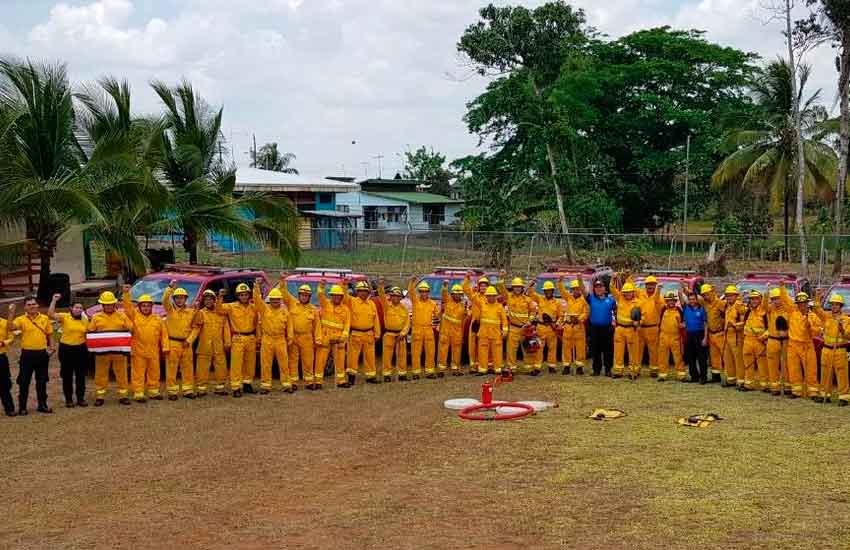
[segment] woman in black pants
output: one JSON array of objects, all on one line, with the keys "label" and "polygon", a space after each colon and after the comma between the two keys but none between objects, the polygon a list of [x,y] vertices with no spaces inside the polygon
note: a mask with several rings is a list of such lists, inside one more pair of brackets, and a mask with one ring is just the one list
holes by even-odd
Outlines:
[{"label": "woman in black pants", "polygon": [[63,391],[67,408],[75,407],[74,396],[76,396],[76,405],[83,407],[89,406],[86,400],[86,378],[89,361],[86,339],[88,321],[80,303],[74,303],[68,313],[55,313],[56,304],[62,295],[55,294],[48,310],[48,315],[51,319],[59,322],[62,334],[59,345],[58,356],[60,364],[60,374],[63,384]]}]

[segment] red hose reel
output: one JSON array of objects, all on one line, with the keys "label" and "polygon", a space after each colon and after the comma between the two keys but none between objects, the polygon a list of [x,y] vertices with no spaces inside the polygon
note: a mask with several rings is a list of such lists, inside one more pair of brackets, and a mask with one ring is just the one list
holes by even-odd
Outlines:
[{"label": "red hose reel", "polygon": [[[475,405],[462,409],[459,413],[459,417],[464,420],[481,421],[500,421],[515,420],[527,417],[535,413],[535,409],[530,405],[522,403],[508,402],[492,402],[493,391],[493,387],[489,382],[482,384],[482,393],[481,404]],[[521,409],[515,412],[490,414],[477,414],[486,411],[497,411],[497,409],[502,407],[514,409]]]}]

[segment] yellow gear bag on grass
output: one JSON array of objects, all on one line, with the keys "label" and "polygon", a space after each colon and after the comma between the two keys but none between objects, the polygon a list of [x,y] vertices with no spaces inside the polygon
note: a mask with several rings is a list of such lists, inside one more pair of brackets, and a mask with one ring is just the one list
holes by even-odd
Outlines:
[{"label": "yellow gear bag on grass", "polygon": [[712,425],[714,422],[722,419],[717,413],[708,413],[706,414],[698,414],[678,419],[677,423],[681,426],[690,427],[706,428]]},{"label": "yellow gear bag on grass", "polygon": [[617,409],[608,409],[598,408],[593,410],[591,414],[588,418],[601,421],[610,420],[621,418],[627,416],[625,412],[621,410]]}]

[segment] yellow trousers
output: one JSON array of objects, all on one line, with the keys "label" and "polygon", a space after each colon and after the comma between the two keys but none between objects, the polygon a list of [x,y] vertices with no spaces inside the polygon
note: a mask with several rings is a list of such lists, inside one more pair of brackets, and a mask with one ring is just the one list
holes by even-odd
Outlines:
[{"label": "yellow trousers", "polygon": [[110,368],[114,373],[116,380],[117,392],[120,399],[128,396],[128,385],[127,356],[120,354],[97,354],[95,358],[95,386],[97,399],[103,399],[106,394],[109,383],[109,378]]},{"label": "yellow trousers", "polygon": [[[777,392],[781,391],[780,384],[781,375],[780,371],[782,365],[787,363],[783,344],[787,342],[787,339],[783,340],[773,338],[769,338],[767,342],[766,352],[769,388],[773,392]],[[787,367],[786,372],[785,381],[787,386]]]},{"label": "yellow trousers", "polygon": [[230,382],[232,390],[240,390],[243,384],[251,384],[256,370],[256,336],[234,335],[231,347]]},{"label": "yellow trousers", "polygon": [[801,342],[789,339],[787,351],[787,360],[788,380],[791,386],[792,393],[797,396],[811,396],[819,394],[819,386],[817,376],[817,359],[813,341]]},{"label": "yellow trousers", "polygon": [[641,327],[639,330],[639,339],[638,364],[642,363],[644,354],[644,350],[648,349],[648,356],[650,372],[655,375],[659,372],[658,355],[659,327]]},{"label": "yellow trousers", "polygon": [[314,371],[314,383],[319,384],[323,384],[324,372],[329,357],[333,355],[336,383],[339,384],[346,382],[346,369],[345,365],[346,359],[346,343],[338,343],[336,344],[317,346],[316,353]]},{"label": "yellow trousers", "polygon": [[468,344],[470,364],[470,371],[477,369],[479,365],[478,360],[478,338],[477,334],[473,333],[471,327],[471,322],[470,327],[468,333]]},{"label": "yellow trousers", "polygon": [[[517,358],[519,349],[524,339],[524,329],[511,325],[509,328],[506,345],[506,363],[512,370],[517,371],[518,363],[518,359]],[[524,362],[527,368],[529,367],[529,363],[534,363],[533,357],[524,357]]]},{"label": "yellow trousers", "polygon": [[545,359],[546,366],[554,369],[557,365],[557,356],[558,338],[553,328],[542,325],[538,325],[537,333],[541,341],[541,348],[537,355],[535,363],[537,368],[541,368]]},{"label": "yellow trousers", "polygon": [[834,349],[823,347],[821,354],[821,396],[827,398],[831,398],[833,391],[833,371],[837,379],[838,400],[850,401],[850,379],[848,379],[848,361],[847,350],[838,348]]},{"label": "yellow trousers", "polygon": [[134,399],[143,399],[146,395],[146,390],[148,396],[153,397],[160,395],[160,364],[159,357],[153,358],[133,354],[131,357],[131,376],[133,393]]},{"label": "yellow trousers", "polygon": [[454,373],[460,370],[461,362],[463,339],[463,332],[460,326],[454,326],[446,327],[445,324],[439,335],[438,368],[441,372],[446,370],[449,366],[449,355],[451,352],[451,369]]},{"label": "yellow trousers", "polygon": [[723,351],[725,335],[722,330],[720,332],[714,333],[709,333],[708,339],[709,347],[709,356],[711,372],[713,377],[720,376],[723,371]]},{"label": "yellow trousers", "polygon": [[741,386],[744,384],[744,370],[741,338],[735,329],[730,329],[726,331],[724,348],[723,353],[723,363],[726,376],[726,384],[735,384]]},{"label": "yellow trousers", "polygon": [[289,376],[291,383],[297,384],[299,380],[299,360],[301,365],[301,369],[305,383],[310,384],[315,383],[314,359],[315,354],[314,349],[314,337],[312,333],[303,333],[301,334],[295,333],[293,344],[288,347],[288,354],[289,358],[288,362]]},{"label": "yellow trousers", "polygon": [[744,369],[744,373],[743,386],[748,389],[756,389],[769,387],[769,374],[767,366],[766,345],[763,341],[756,337],[748,336],[744,337],[742,354]]},{"label": "yellow trousers", "polygon": [[676,373],[677,380],[684,380],[686,377],[686,371],[682,353],[681,337],[678,331],[674,334],[670,334],[660,333],[658,340],[658,350],[657,354],[659,365],[659,379],[667,379],[669,372],[671,355]]},{"label": "yellow trousers", "polygon": [[348,349],[347,372],[350,374],[357,374],[359,370],[359,359],[362,352],[363,360],[364,372],[367,378],[372,378],[376,377],[376,371],[375,340],[374,335],[371,331],[367,332],[352,331]]},{"label": "yellow trousers", "polygon": [[382,337],[382,372],[383,376],[392,376],[395,366],[395,369],[399,375],[404,376],[407,374],[407,352],[406,337],[402,337],[397,333],[386,332]]},{"label": "yellow trousers", "polygon": [[169,395],[175,395],[179,393],[181,388],[177,381],[177,375],[179,369],[182,385],[182,394],[187,395],[193,394],[194,390],[193,352],[191,346],[184,347],[182,342],[171,341],[172,347],[167,357],[166,364],[166,388]]},{"label": "yellow trousers", "polygon": [[418,328],[414,327],[412,334],[411,351],[411,370],[413,375],[419,375],[421,371],[423,348],[425,355],[425,370],[426,374],[431,375],[435,373],[435,348],[436,344],[433,329],[429,327]]},{"label": "yellow trousers", "polygon": [[587,344],[584,324],[566,324],[564,328],[562,339],[562,361],[565,366],[572,366],[577,368],[585,366]]},{"label": "yellow trousers", "polygon": [[495,372],[499,372],[503,365],[503,345],[502,338],[492,338],[478,337],[478,357],[479,361],[478,368],[478,372],[483,373],[488,373],[488,365],[492,364],[492,367]]},{"label": "yellow trousers", "polygon": [[261,342],[260,355],[261,377],[261,388],[269,391],[273,389],[273,363],[276,358],[279,368],[281,384],[284,390],[292,387],[292,382],[289,373],[289,361],[285,336],[263,336]]},{"label": "yellow trousers", "polygon": [[202,394],[208,392],[208,383],[211,366],[214,366],[214,371],[215,391],[220,392],[225,391],[225,385],[228,375],[226,357],[224,353],[216,353],[212,355],[197,355],[196,362],[196,382],[198,392]]},{"label": "yellow trousers", "polygon": [[614,365],[612,371],[613,376],[623,376],[626,371],[625,354],[628,350],[629,362],[629,369],[634,376],[640,375],[639,337],[637,328],[630,327],[616,326],[614,336]]}]

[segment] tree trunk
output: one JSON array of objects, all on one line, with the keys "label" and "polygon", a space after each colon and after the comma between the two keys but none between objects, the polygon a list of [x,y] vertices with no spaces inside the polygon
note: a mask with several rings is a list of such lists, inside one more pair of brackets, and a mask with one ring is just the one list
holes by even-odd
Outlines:
[{"label": "tree trunk", "polygon": [[789,235],[790,225],[789,221],[790,217],[790,186],[788,180],[790,176],[786,174],[786,179],[783,192],[784,210],[784,225],[783,229],[784,237],[784,251],[786,259],[790,257],[790,248]]},{"label": "tree trunk", "polygon": [[52,298],[51,294],[52,292],[49,282],[51,274],[51,266],[52,258],[54,254],[54,250],[48,246],[39,246],[40,269],[37,293],[37,300],[42,304],[48,304]]},{"label": "tree trunk", "polygon": [[839,91],[840,101],[840,123],[838,180],[836,184],[836,195],[834,225],[836,252],[833,275],[840,275],[843,268],[843,241],[842,236],[844,228],[843,209],[845,198],[845,189],[850,161],[850,34],[845,32],[840,59]]},{"label": "tree trunk", "polygon": [[198,262],[198,241],[195,232],[190,230],[184,230],[183,246],[189,257],[189,263],[195,266]]},{"label": "tree trunk", "polygon": [[789,65],[791,70],[792,112],[796,153],[796,184],[797,198],[795,219],[800,240],[800,246],[801,268],[804,276],[808,271],[808,258],[805,229],[803,216],[804,212],[805,156],[803,141],[800,108],[800,99],[798,91],[797,72],[797,67],[793,45],[792,24],[792,0],[785,0],[786,38],[789,56]]}]

